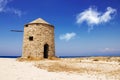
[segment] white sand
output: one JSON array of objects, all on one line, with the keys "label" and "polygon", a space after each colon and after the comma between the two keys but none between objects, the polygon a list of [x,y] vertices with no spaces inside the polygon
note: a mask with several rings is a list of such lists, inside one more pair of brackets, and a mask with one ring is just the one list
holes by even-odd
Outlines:
[{"label": "white sand", "polygon": [[16,59],[0,58],[0,80],[120,80],[120,79],[115,77],[111,77],[109,78],[104,75],[98,75],[100,76],[85,73],[77,74],[72,73],[60,72],[56,73],[58,72],[49,72],[45,70],[40,69],[34,66],[32,62],[20,62],[16,61]]}]

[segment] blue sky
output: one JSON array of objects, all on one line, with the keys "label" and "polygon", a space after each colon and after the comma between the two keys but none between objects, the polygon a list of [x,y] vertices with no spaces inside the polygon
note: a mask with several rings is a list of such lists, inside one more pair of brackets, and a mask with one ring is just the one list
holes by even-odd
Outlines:
[{"label": "blue sky", "polygon": [[28,23],[37,18],[42,18],[55,26],[55,41],[56,55],[59,56],[86,56],[107,55],[111,55],[115,56],[118,55],[120,56],[120,7],[120,0],[28,0],[0,0],[0,56],[12,56],[21,55],[22,51],[23,33],[18,33],[10,32],[11,29],[23,30],[24,28],[24,24]]}]

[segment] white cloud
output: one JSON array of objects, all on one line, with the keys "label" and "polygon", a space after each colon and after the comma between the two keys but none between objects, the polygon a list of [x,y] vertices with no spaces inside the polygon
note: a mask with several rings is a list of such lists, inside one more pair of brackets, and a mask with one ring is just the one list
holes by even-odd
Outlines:
[{"label": "white cloud", "polygon": [[109,48],[105,48],[100,50],[102,52],[119,52],[120,50],[120,49]]},{"label": "white cloud", "polygon": [[0,0],[0,13],[4,12],[7,13],[12,13],[19,16],[19,18],[22,14],[22,11],[14,8],[10,8],[6,5],[11,1],[9,0]]},{"label": "white cloud", "polygon": [[64,40],[68,41],[76,36],[76,33],[72,32],[73,33],[67,33],[62,35],[61,34],[59,38],[61,39],[59,40]]},{"label": "white cloud", "polygon": [[109,22],[113,17],[112,14],[113,16],[116,12],[116,9],[110,8],[112,7],[107,7],[107,11],[103,13],[97,11],[97,8],[89,7],[91,8],[89,8],[82,12],[78,14],[76,18],[77,18],[77,19],[76,23],[80,24],[84,22],[86,22],[88,24],[89,28],[89,30],[92,30],[94,25],[97,25],[103,23]]}]

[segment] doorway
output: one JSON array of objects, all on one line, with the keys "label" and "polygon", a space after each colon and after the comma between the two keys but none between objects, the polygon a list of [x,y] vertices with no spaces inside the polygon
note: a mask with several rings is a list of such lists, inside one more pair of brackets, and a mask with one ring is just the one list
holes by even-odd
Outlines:
[{"label": "doorway", "polygon": [[44,58],[48,58],[48,56],[49,46],[50,45],[46,44],[44,46]]}]

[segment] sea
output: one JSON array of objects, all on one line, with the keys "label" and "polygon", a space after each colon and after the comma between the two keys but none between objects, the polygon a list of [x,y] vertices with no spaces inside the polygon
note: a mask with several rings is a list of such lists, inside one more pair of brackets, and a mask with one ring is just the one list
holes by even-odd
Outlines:
[{"label": "sea", "polygon": [[[59,56],[59,58],[74,58],[87,57],[91,57],[89,56]],[[0,56],[0,58],[18,58],[22,56],[20,56]]]},{"label": "sea", "polygon": [[[98,56],[58,56],[58,58],[76,58],[89,57],[100,57]],[[0,56],[0,58],[18,58],[22,56],[20,56]],[[120,57],[120,55],[116,56],[111,56],[114,57]],[[111,57],[109,56],[103,56],[106,57]]]},{"label": "sea", "polygon": [[0,56],[0,58],[18,58],[22,56],[20,56]]}]

